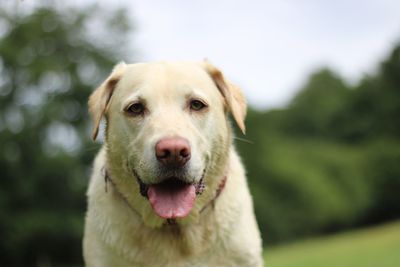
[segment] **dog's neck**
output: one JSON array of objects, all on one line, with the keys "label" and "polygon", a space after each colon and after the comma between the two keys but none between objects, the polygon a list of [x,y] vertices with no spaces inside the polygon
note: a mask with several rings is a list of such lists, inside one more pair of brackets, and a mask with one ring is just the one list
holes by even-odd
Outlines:
[{"label": "dog's neck", "polygon": [[[117,193],[118,197],[120,197],[125,203],[129,208],[133,212],[138,215],[140,214],[133,208],[129,202],[124,196],[118,189],[115,183],[109,173],[105,165],[102,169],[102,173],[104,178],[105,186],[105,193],[108,193],[108,185],[110,184],[115,192]],[[204,212],[207,208],[211,207],[214,208],[216,202],[221,193],[224,189],[226,184],[227,178],[227,174],[225,174],[219,184],[212,199],[209,200],[200,210],[200,214]],[[172,225],[176,224],[176,220],[174,219],[166,219],[166,223],[170,225]]]}]

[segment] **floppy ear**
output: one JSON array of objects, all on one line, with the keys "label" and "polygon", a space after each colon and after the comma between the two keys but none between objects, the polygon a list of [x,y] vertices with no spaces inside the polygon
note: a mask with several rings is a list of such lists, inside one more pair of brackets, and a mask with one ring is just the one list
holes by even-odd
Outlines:
[{"label": "floppy ear", "polygon": [[115,66],[112,72],[108,78],[90,95],[88,103],[89,108],[89,112],[92,118],[93,124],[92,133],[92,137],[94,141],[98,134],[99,126],[102,118],[108,107],[111,97],[116,86],[123,74],[125,70],[126,64],[122,62]]},{"label": "floppy ear", "polygon": [[247,107],[247,103],[245,98],[242,92],[239,87],[231,83],[225,79],[221,71],[211,64],[206,60],[204,62],[204,67],[214,81],[222,95],[224,97],[228,107],[241,131],[245,134],[245,127],[244,120],[246,115]]}]

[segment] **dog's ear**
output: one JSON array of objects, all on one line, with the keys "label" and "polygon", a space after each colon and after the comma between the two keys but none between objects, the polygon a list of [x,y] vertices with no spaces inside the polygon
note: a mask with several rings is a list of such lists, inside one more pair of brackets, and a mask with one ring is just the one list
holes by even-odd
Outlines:
[{"label": "dog's ear", "polygon": [[89,108],[89,112],[92,118],[93,124],[92,133],[92,137],[94,141],[98,135],[99,127],[100,123],[103,116],[107,109],[110,102],[111,97],[117,84],[125,71],[126,64],[122,62],[115,66],[112,72],[106,80],[90,95],[88,103]]},{"label": "dog's ear", "polygon": [[239,87],[233,84],[226,80],[221,71],[206,60],[204,60],[203,65],[205,69],[211,77],[215,83],[225,100],[228,107],[241,131],[245,134],[245,127],[244,120],[246,115],[247,109],[247,103],[245,98],[242,92]]}]

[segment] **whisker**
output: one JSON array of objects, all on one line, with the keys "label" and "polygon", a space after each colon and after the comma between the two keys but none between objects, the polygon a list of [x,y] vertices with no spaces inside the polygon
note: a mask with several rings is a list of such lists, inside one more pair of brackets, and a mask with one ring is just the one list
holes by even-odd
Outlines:
[{"label": "whisker", "polygon": [[87,146],[82,148],[82,151],[88,152],[87,151],[99,150],[100,148],[100,146],[94,145],[92,146]]},{"label": "whisker", "polygon": [[237,137],[233,137],[234,139],[240,141],[251,144],[254,144],[254,142],[249,140]]}]

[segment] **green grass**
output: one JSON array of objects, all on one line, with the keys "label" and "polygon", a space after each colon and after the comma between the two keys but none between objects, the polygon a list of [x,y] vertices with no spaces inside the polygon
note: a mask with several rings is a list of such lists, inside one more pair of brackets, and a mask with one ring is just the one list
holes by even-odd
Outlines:
[{"label": "green grass", "polygon": [[400,266],[400,222],[397,222],[372,228],[339,234],[326,237],[297,242],[292,244],[275,247],[267,247],[264,254],[265,262],[265,266],[270,267],[396,267]]}]

